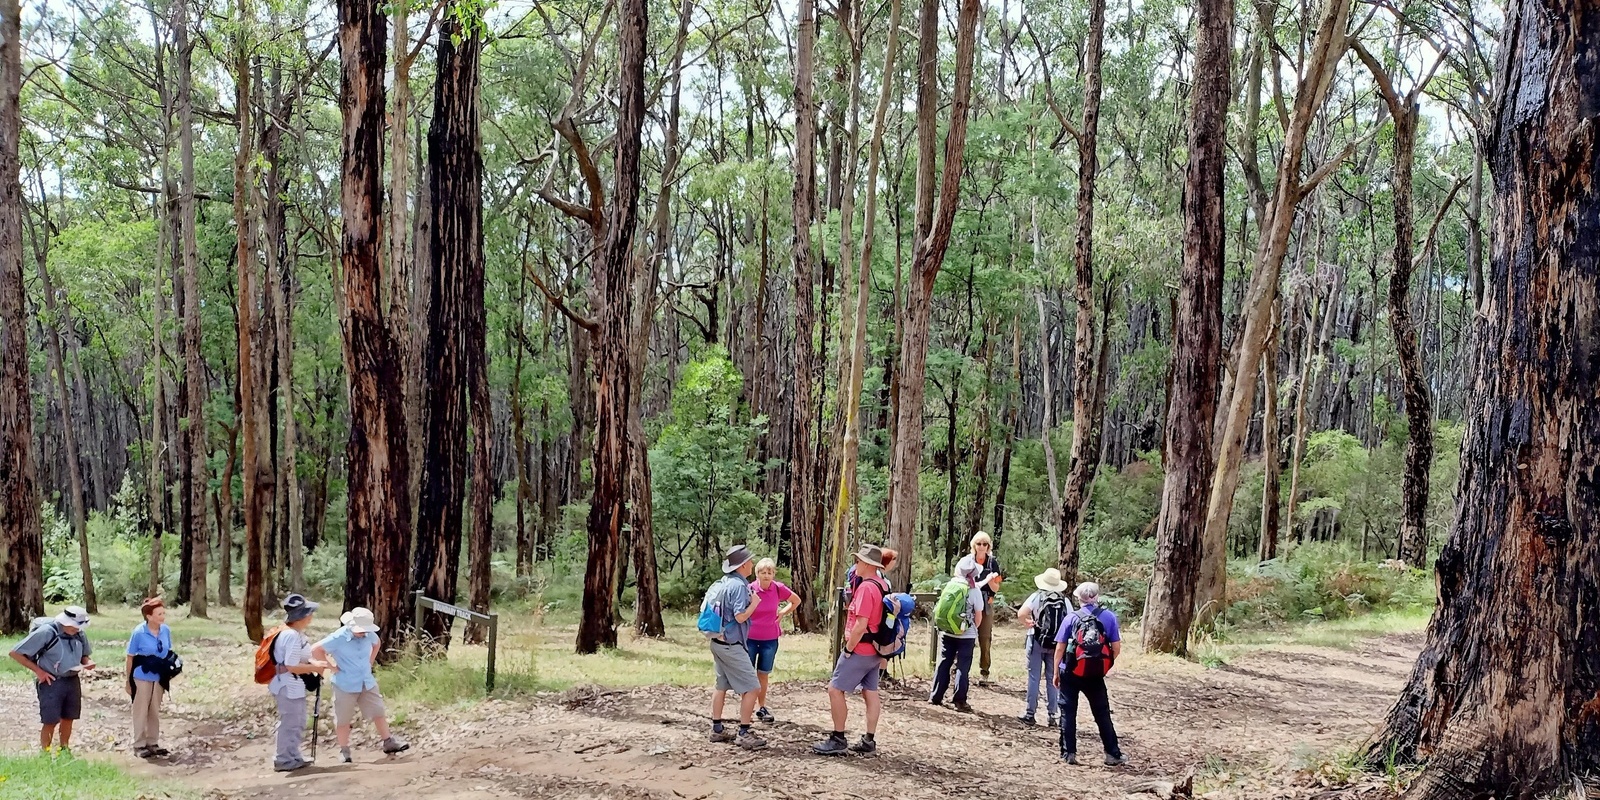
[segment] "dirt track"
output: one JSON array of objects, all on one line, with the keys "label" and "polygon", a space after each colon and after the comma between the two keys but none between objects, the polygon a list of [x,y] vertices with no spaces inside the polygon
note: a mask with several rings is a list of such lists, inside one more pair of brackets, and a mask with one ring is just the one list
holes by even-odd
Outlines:
[{"label": "dirt track", "polygon": [[[1194,767],[1214,797],[1280,797],[1311,793],[1294,785],[1294,773],[1309,758],[1327,755],[1361,740],[1382,717],[1417,654],[1421,637],[1409,634],[1364,642],[1352,651],[1287,645],[1253,650],[1217,670],[1165,658],[1132,658],[1109,679],[1116,724],[1131,765],[1120,769],[1064,766],[1055,760],[1054,731],[1017,724],[1024,685],[1015,682],[973,691],[974,716],[925,704],[926,681],[914,678],[888,691],[878,756],[828,759],[810,755],[809,746],[829,730],[825,693],[816,681],[776,684],[770,703],[780,722],[763,730],[771,749],[752,754],[706,741],[709,691],[701,688],[657,687],[624,691],[581,688],[527,702],[491,701],[467,709],[414,715],[401,725],[414,744],[413,752],[391,759],[376,753],[367,732],[357,731],[357,764],[339,766],[330,734],[323,737],[320,764],[288,777],[269,772],[271,724],[264,697],[230,721],[169,706],[164,739],[176,755],[169,765],[136,765],[140,774],[180,781],[217,798],[824,798],[1045,798],[1120,797],[1138,783],[1175,778]],[[82,728],[101,737],[79,742],[79,750],[108,750],[116,746],[105,731],[121,732],[126,707],[97,685]],[[23,684],[0,684],[0,706],[11,716],[29,716],[31,693]],[[1080,710],[1080,753],[1098,756],[1098,740],[1086,708]],[[25,743],[27,730],[11,730],[3,739],[9,750]],[[853,734],[861,729],[861,705],[852,702]]]}]

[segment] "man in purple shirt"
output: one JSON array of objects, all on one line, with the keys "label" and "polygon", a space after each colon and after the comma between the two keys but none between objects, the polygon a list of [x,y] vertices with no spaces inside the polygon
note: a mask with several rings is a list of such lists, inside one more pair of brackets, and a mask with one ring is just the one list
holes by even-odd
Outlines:
[{"label": "man in purple shirt", "polygon": [[1079,585],[1074,593],[1081,608],[1064,619],[1057,633],[1054,660],[1054,681],[1060,689],[1061,719],[1060,743],[1062,758],[1067,764],[1077,765],[1076,744],[1076,718],[1079,693],[1087,699],[1098,728],[1106,754],[1104,763],[1108,766],[1119,766],[1125,763],[1112,721],[1104,675],[1108,673],[1121,651],[1119,624],[1115,614],[1099,604],[1099,586],[1095,583],[1087,582]]}]

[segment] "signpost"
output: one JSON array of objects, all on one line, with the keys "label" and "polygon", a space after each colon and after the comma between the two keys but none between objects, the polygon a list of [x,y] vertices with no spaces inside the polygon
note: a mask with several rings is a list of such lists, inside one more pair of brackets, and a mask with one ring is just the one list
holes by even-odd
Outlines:
[{"label": "signpost", "polygon": [[486,625],[488,630],[487,643],[488,652],[487,659],[486,693],[494,689],[497,640],[497,631],[498,615],[494,613],[484,614],[424,596],[421,590],[413,592],[415,608],[414,624],[415,630],[421,632],[424,628],[424,614],[427,610]]}]

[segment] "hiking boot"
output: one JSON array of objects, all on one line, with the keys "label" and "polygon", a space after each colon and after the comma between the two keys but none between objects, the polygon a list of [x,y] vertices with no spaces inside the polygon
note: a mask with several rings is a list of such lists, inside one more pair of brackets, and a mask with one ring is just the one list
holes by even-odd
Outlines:
[{"label": "hiking boot", "polygon": [[55,753],[57,759],[68,760],[74,759],[75,757],[70,747],[64,745],[59,747],[58,747]]},{"label": "hiking boot", "polygon": [[743,749],[753,751],[766,749],[768,745],[767,741],[749,730],[744,730],[739,733],[736,738],[736,745]]},{"label": "hiking boot", "polygon": [[279,772],[292,772],[310,766],[311,762],[302,759],[296,762],[279,764],[275,763],[274,767],[274,771]]},{"label": "hiking boot", "polygon": [[1127,763],[1125,758],[1120,755],[1107,755],[1104,761],[1104,764],[1109,767],[1121,766]]},{"label": "hiking boot", "polygon": [[1018,715],[1017,720],[1026,727],[1035,727],[1037,723],[1034,715],[1028,714]]},{"label": "hiking boot", "polygon": [[165,757],[170,755],[170,751],[165,748],[157,746],[152,746],[149,748],[151,757]]},{"label": "hiking boot", "polygon": [[135,749],[133,753],[137,758],[146,759],[150,758],[154,756],[153,748],[149,746],[142,746]]},{"label": "hiking boot", "polygon": [[941,699],[930,699],[929,702],[932,705],[938,707],[943,707],[945,702]]},{"label": "hiking boot", "polygon": [[725,727],[720,731],[713,729],[710,735],[710,741],[713,743],[727,743],[735,741],[736,735],[734,731]]},{"label": "hiking boot", "polygon": [[852,752],[860,754],[874,754],[876,750],[875,738],[869,738],[863,734],[860,740],[849,748]]},{"label": "hiking boot", "polygon": [[775,718],[767,708],[763,706],[755,714],[756,719],[764,723],[769,724],[775,723]]},{"label": "hiking boot", "polygon": [[381,746],[382,752],[386,754],[395,754],[406,751],[410,748],[410,744],[396,736],[392,735],[380,742]]},{"label": "hiking boot", "polygon": [[849,749],[847,741],[842,735],[831,734],[828,738],[814,745],[812,749],[815,754],[833,756],[846,754]]},{"label": "hiking boot", "polygon": [[958,702],[953,705],[954,710],[960,713],[969,713],[967,714],[975,713],[974,709],[966,702]]},{"label": "hiking boot", "polygon": [[1076,766],[1080,764],[1075,753],[1067,753],[1063,755],[1062,759],[1066,764]]},{"label": "hiking boot", "polygon": [[345,764],[353,763],[353,755],[350,747],[342,747],[339,751],[341,759],[341,763],[347,763]]},{"label": "hiking boot", "polygon": [[1047,723],[1047,727],[1052,728],[1058,728],[1060,723],[1058,717],[1054,715],[1049,715]]}]

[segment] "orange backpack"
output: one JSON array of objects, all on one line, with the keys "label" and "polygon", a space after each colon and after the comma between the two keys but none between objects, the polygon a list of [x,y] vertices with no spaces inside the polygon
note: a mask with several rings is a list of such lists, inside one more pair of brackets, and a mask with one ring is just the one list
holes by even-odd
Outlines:
[{"label": "orange backpack", "polygon": [[271,683],[278,671],[278,666],[274,656],[275,639],[284,630],[284,626],[279,626],[269,630],[258,646],[255,656],[255,666],[254,679],[255,683],[264,685]]}]

